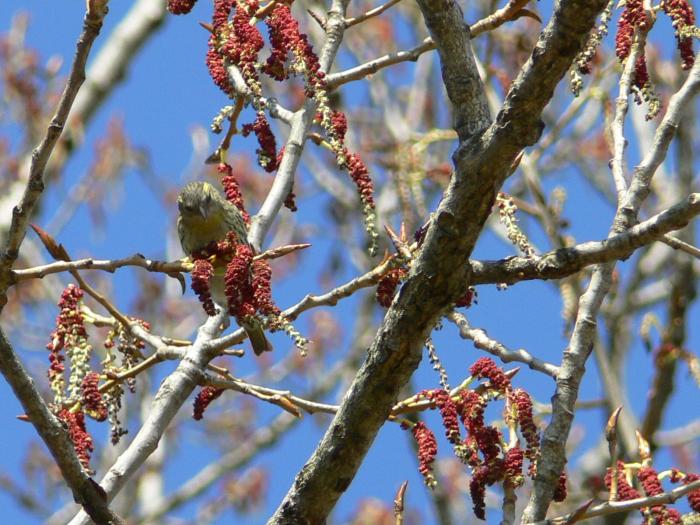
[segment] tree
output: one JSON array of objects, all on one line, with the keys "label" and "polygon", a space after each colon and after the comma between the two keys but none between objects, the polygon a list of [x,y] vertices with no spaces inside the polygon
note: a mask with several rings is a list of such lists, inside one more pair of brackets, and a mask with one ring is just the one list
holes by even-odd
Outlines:
[{"label": "tree", "polygon": [[[619,524],[634,510],[649,523],[692,521],[700,514],[700,477],[687,452],[697,445],[697,388],[679,374],[684,366],[700,384],[700,363],[692,350],[697,248],[692,220],[700,211],[693,134],[700,67],[694,60],[695,17],[687,0],[642,1],[570,0],[535,5],[525,0],[461,4],[452,0],[360,2],[221,0],[136,1],[123,13],[105,0],[89,0],[72,64],[64,79],[60,59],[41,62],[25,41],[27,18],[17,15],[1,42],[7,139],[0,153],[5,223],[0,268],[0,370],[49,454],[36,447],[23,460],[27,479],[5,476],[6,492],[48,523],[158,523],[173,517],[184,503],[198,501],[197,523],[211,522],[232,506],[239,514],[269,503],[250,519],[275,524],[323,524],[352,483],[380,433],[406,429],[427,492],[389,477],[395,505],[351,501],[352,523],[401,523],[434,513],[435,522],[568,523],[586,519]],[[167,119],[194,104],[215,115],[210,131],[192,130],[192,158],[184,179],[210,179],[248,219],[251,250],[231,236],[181,260],[174,232],[175,196],[184,182],[162,176],[185,164]],[[94,120],[129,71],[133,76],[123,90],[136,86],[138,57],[166,20],[189,38],[167,40],[156,64],[141,70],[159,89],[141,89],[137,131],[116,117],[99,138]],[[287,462],[299,471],[291,483],[260,456],[299,425],[310,448],[282,443]],[[240,323],[252,315],[272,333],[275,352],[253,357],[231,316]],[[214,306],[209,287],[213,268],[226,269],[228,305]],[[89,234],[103,228],[114,258],[99,258]],[[37,345],[34,325],[49,342],[38,367],[28,349]],[[90,141],[96,146],[83,177],[71,174]],[[117,211],[104,204],[122,186],[128,195]],[[184,482],[176,471],[195,461],[197,472]],[[305,414],[330,414],[315,432]],[[576,443],[573,421],[586,424],[586,440]],[[190,71],[187,80],[175,78],[174,57]],[[61,488],[68,487],[79,506],[60,503]],[[45,310],[59,301],[53,333]],[[188,60],[196,49],[210,75]],[[470,339],[474,355],[453,353]],[[134,143],[148,136],[152,157]],[[102,47],[85,71],[94,44]],[[32,486],[29,482],[37,472],[49,473]],[[154,112],[162,97],[169,111]],[[187,439],[195,431],[206,447]],[[591,402],[581,395],[601,390]]]}]

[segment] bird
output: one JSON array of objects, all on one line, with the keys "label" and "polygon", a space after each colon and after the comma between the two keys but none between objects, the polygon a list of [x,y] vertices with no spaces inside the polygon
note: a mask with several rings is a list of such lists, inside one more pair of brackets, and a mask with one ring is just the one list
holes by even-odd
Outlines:
[{"label": "bird", "polygon": [[[179,213],[177,221],[177,231],[183,251],[188,257],[212,243],[224,240],[230,230],[235,233],[239,242],[249,245],[247,238],[247,226],[239,209],[233,204],[224,198],[217,188],[208,182],[191,182],[184,186],[177,199]],[[273,349],[266,336],[259,322],[247,321],[241,324],[247,334],[256,355]],[[210,290],[213,301],[223,309],[228,309],[224,283],[225,267],[218,266],[214,270],[210,283]]]}]

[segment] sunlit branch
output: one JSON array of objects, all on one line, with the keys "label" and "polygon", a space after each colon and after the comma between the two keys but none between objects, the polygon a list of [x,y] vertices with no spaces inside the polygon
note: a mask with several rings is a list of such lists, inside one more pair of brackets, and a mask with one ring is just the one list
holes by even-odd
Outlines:
[{"label": "sunlit branch", "polygon": [[[591,508],[578,518],[581,521],[599,516],[605,516],[618,513],[627,512],[638,509],[671,503],[696,490],[700,490],[700,479],[686,485],[678,487],[668,492],[652,496],[623,501],[616,501],[606,502]],[[531,522],[527,525],[565,525],[572,518],[572,514],[535,522]]]},{"label": "sunlit branch", "polygon": [[591,241],[568,248],[562,248],[534,257],[512,257],[498,261],[470,261],[473,273],[472,284],[502,283],[511,284],[525,280],[542,279],[557,279],[569,276],[591,265],[601,263],[625,259],[636,249],[663,238],[667,232],[683,228],[696,216],[700,213],[700,193],[693,193],[680,203],[620,233],[615,234],[603,241]]},{"label": "sunlit branch", "polygon": [[[329,88],[335,88],[346,83],[364,78],[385,68],[405,61],[415,61],[424,53],[437,48],[432,38],[428,37],[419,45],[409,50],[391,53],[341,72],[328,75],[327,80]],[[471,38],[473,39],[486,32],[494,29],[513,18],[530,0],[510,0],[507,5],[487,17],[476,22],[470,28]]]},{"label": "sunlit branch", "polygon": [[369,10],[361,15],[351,18],[346,19],[345,22],[347,28],[351,27],[365,21],[366,20],[379,15],[391,7],[399,2],[401,0],[389,0],[381,5]]},{"label": "sunlit branch", "polygon": [[[148,259],[139,253],[125,258],[110,260],[99,260],[88,258],[72,261],[58,261],[44,265],[23,269],[12,270],[12,284],[30,279],[41,278],[51,274],[77,270],[100,270],[112,273],[120,268],[132,266],[142,268],[152,272],[168,274],[176,274],[180,272],[191,272],[193,264],[186,259],[168,262]],[[272,248],[255,256],[253,260],[270,260],[285,256],[295,251],[307,248],[311,244],[303,243]]]},{"label": "sunlit branch", "polygon": [[557,366],[539,359],[526,351],[522,349],[514,350],[507,349],[504,345],[489,337],[483,329],[476,328],[472,328],[466,318],[460,313],[454,311],[446,316],[452,322],[459,328],[459,333],[462,338],[474,341],[474,346],[491,354],[497,357],[504,363],[515,362],[520,362],[526,364],[530,368],[546,374],[554,378],[557,376],[559,370]]}]

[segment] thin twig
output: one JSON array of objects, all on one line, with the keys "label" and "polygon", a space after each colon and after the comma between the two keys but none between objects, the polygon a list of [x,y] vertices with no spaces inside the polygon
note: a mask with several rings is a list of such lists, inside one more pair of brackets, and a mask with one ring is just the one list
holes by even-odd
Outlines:
[{"label": "thin twig", "polygon": [[567,277],[590,265],[625,259],[636,249],[657,240],[661,240],[667,232],[683,228],[696,216],[700,213],[700,193],[693,193],[681,202],[622,232],[614,234],[603,241],[591,241],[571,247],[554,250],[537,257],[511,257],[498,261],[470,261],[473,273],[472,284],[504,283],[509,284],[531,279],[557,279]]},{"label": "thin twig", "polygon": [[[678,487],[668,492],[652,496],[617,502],[606,502],[589,509],[584,515],[579,518],[581,521],[600,516],[605,516],[665,504],[672,503],[692,492],[700,489],[700,479],[686,485]],[[540,521],[528,524],[529,525],[565,525],[574,513],[567,515]]]},{"label": "thin twig", "polygon": [[[406,61],[415,61],[424,53],[435,49],[436,45],[431,37],[427,37],[422,43],[411,49],[387,54],[360,65],[327,76],[327,84],[330,90],[336,88],[343,84],[364,78],[385,68]],[[473,39],[482,34],[498,27],[511,19],[530,0],[511,0],[505,7],[473,24],[470,28],[471,38]]]},{"label": "thin twig", "polygon": [[77,44],[76,53],[66,85],[59,101],[56,113],[50,122],[43,140],[33,152],[26,189],[19,203],[13,210],[13,215],[4,249],[0,259],[0,313],[7,302],[6,293],[11,281],[11,269],[19,254],[19,248],[26,234],[26,230],[37,202],[44,189],[44,172],[52,152],[62,133],[74,101],[79,90],[85,79],[85,65],[93,44],[101,29],[104,17],[107,11],[107,0],[90,0],[88,4],[88,9],[84,19],[83,29]]},{"label": "thin twig", "polygon": [[552,364],[541,360],[535,357],[523,349],[515,350],[510,350],[500,343],[490,338],[483,329],[473,328],[470,326],[468,320],[461,314],[453,310],[447,317],[452,322],[459,328],[461,338],[472,340],[477,348],[484,350],[498,358],[505,363],[514,362],[521,362],[525,364],[530,368],[546,374],[554,378],[556,378],[559,371],[558,367]]},{"label": "thin twig", "polygon": [[368,19],[379,15],[391,7],[396,4],[402,0],[390,0],[385,3],[367,11],[361,15],[351,18],[345,19],[346,28],[348,28],[363,22]]}]

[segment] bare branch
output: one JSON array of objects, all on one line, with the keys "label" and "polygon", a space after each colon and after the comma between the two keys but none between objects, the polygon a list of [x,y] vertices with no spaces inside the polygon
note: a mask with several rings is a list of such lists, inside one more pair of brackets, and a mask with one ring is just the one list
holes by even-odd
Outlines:
[{"label": "bare branch", "polygon": [[661,240],[667,232],[685,227],[696,215],[700,214],[700,194],[694,193],[685,200],[623,232],[613,235],[603,241],[591,241],[568,248],[561,248],[536,257],[512,257],[498,261],[470,261],[473,274],[471,284],[505,283],[510,284],[526,280],[541,279],[557,279],[569,276],[593,264],[625,259],[636,249],[657,240]]},{"label": "bare branch", "polygon": [[[436,49],[436,45],[432,38],[428,37],[422,43],[411,49],[387,54],[344,71],[328,75],[326,84],[332,89],[349,82],[362,79],[387,67],[406,61],[415,61],[424,53]],[[475,23],[470,27],[470,35],[471,39],[496,28],[515,17],[517,13],[530,0],[510,0],[507,5],[494,13]]]},{"label": "bare branch", "polygon": [[545,362],[533,356],[525,350],[521,349],[513,351],[508,349],[500,343],[490,338],[483,329],[472,328],[466,318],[460,313],[453,311],[447,317],[451,321],[459,328],[460,336],[465,339],[469,339],[474,342],[474,346],[487,352],[497,357],[504,363],[514,362],[521,362],[527,364],[531,369],[539,371],[556,379],[558,372],[558,367],[550,363]]},{"label": "bare branch", "polygon": [[389,0],[381,5],[369,10],[361,15],[356,17],[345,19],[346,28],[351,27],[360,23],[368,19],[379,15],[399,2],[401,0]]},{"label": "bare branch", "polygon": [[44,172],[50,157],[62,133],[77,94],[85,79],[85,65],[93,44],[99,34],[107,8],[107,0],[90,0],[88,4],[88,9],[84,19],[82,32],[77,43],[76,53],[67,82],[58,104],[56,112],[50,122],[44,138],[33,152],[26,188],[20,202],[13,210],[13,215],[6,242],[0,261],[0,313],[7,302],[6,293],[11,281],[10,271],[18,256],[20,246],[25,236],[27,227],[35,206],[44,189]]},{"label": "bare branch", "polygon": [[[638,509],[671,503],[692,492],[700,489],[700,480],[678,487],[668,492],[652,496],[623,501],[616,501],[606,502],[591,508],[578,519],[583,520],[593,518],[599,516],[605,516],[618,513],[627,512]],[[564,525],[573,517],[573,513],[565,516],[549,519],[528,524],[530,525]]]}]

